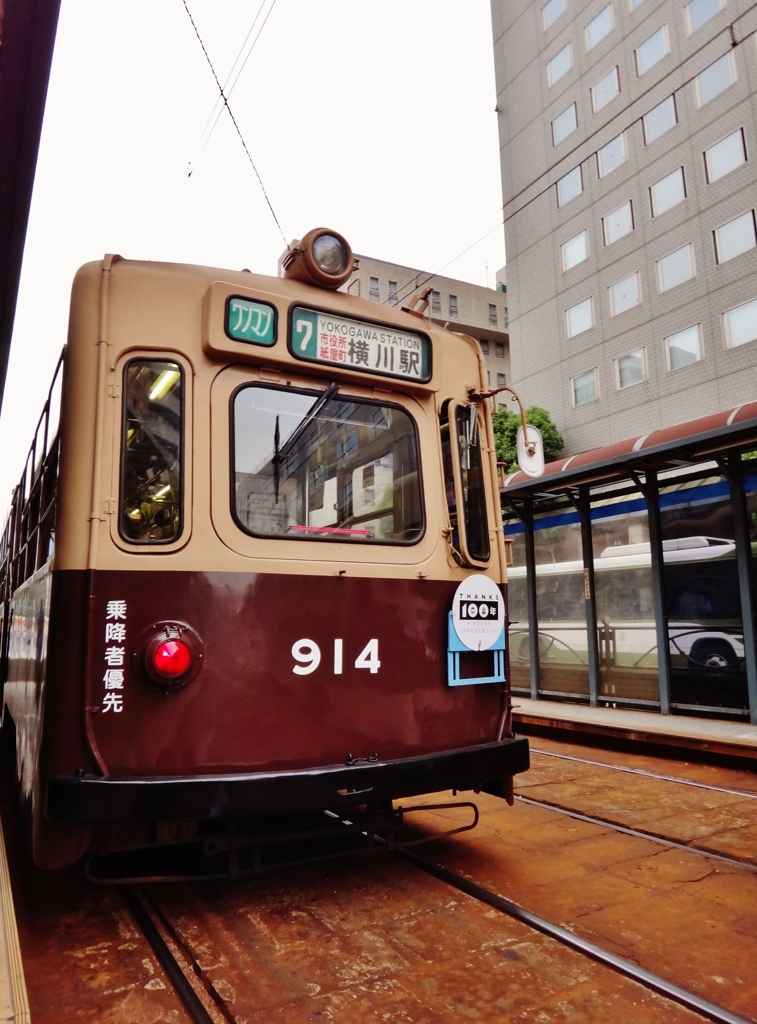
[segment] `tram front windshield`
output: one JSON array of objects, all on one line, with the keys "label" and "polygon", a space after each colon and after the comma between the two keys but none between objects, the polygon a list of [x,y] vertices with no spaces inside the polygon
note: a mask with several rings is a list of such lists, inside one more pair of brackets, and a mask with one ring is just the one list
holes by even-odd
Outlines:
[{"label": "tram front windshield", "polygon": [[321,392],[252,385],[240,389],[233,398],[233,510],[240,528],[256,536],[393,544],[412,544],[421,538],[424,527],[417,436],[412,418],[399,406],[378,404],[340,395],[335,385]]}]

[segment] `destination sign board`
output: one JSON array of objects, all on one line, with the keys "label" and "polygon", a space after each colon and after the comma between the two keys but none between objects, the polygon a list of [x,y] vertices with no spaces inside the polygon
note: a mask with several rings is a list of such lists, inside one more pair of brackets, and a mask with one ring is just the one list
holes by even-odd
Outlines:
[{"label": "destination sign board", "polygon": [[427,382],[430,378],[430,341],[425,336],[374,323],[354,320],[296,305],[291,312],[290,348],[293,354],[302,359],[418,382]]},{"label": "destination sign board", "polygon": [[267,346],[273,345],[276,340],[276,320],[274,307],[266,303],[232,295],[226,302],[225,325],[226,334],[232,339]]}]

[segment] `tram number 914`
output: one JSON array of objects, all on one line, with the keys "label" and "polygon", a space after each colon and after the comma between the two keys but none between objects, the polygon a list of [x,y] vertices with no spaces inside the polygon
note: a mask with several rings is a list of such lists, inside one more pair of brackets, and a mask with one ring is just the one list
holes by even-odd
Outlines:
[{"label": "tram number 914", "polygon": [[[293,673],[299,675],[308,675],[316,671],[322,661],[322,652],[318,644],[311,640],[303,638],[294,643],[291,650],[292,656],[297,663],[292,668]],[[372,674],[377,674],[381,664],[379,659],[378,638],[370,639],[353,663],[356,669],[366,669]],[[333,642],[333,675],[339,675],[343,674],[344,656],[344,639],[335,638]]]}]

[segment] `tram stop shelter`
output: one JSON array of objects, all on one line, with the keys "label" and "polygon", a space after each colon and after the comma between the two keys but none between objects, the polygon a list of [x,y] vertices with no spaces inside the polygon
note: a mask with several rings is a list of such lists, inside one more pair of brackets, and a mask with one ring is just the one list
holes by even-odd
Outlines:
[{"label": "tram stop shelter", "polygon": [[518,471],[505,479],[501,494],[506,537],[513,561],[508,573],[510,633],[510,676],[513,693],[537,700],[562,700],[590,705],[733,719],[757,724],[757,661],[754,581],[757,557],[757,401],[651,432],[547,464],[543,477],[533,479]]}]

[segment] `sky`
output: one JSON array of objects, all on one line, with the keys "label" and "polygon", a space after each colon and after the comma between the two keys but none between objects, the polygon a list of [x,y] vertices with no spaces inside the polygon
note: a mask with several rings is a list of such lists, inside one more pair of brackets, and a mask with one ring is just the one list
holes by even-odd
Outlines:
[{"label": "sky", "polygon": [[[494,287],[495,273],[505,262],[489,0],[185,0],[62,0],[28,231],[10,361],[0,421],[0,518],[17,483],[66,333],[71,283],[78,266],[112,252],[128,258],[185,262],[274,274],[286,241],[320,225],[341,231],[357,253]],[[227,93],[244,146],[227,111],[217,106],[219,92],[192,21]]]}]

